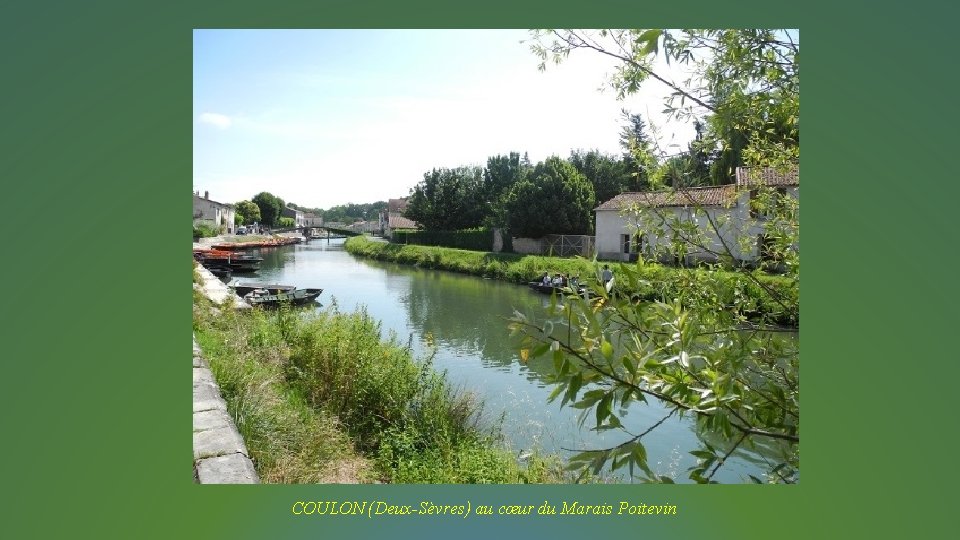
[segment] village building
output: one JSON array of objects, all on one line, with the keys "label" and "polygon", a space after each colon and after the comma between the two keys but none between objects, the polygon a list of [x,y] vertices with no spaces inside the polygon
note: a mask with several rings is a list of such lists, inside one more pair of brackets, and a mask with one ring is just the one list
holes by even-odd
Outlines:
[{"label": "village building", "polygon": [[227,234],[231,234],[235,232],[235,219],[236,213],[234,205],[217,202],[209,199],[209,191],[204,191],[202,198],[199,191],[195,191],[193,195],[193,224],[198,225],[202,223],[216,227],[221,227],[223,232]]},{"label": "village building", "polygon": [[305,226],[305,215],[303,211],[290,207],[284,207],[281,211],[280,216],[290,218],[294,220],[294,227],[300,228]]},{"label": "village building", "polygon": [[393,231],[400,229],[418,229],[418,223],[407,218],[402,215],[406,208],[408,199],[406,198],[400,198],[398,199],[389,199],[387,210],[379,213],[379,228],[380,234],[386,238],[392,237]]},{"label": "village building", "polygon": [[[751,210],[751,199],[760,197],[761,185],[772,189],[776,195],[792,197],[799,202],[799,168],[784,171],[766,167],[762,168],[737,168],[735,184],[660,191],[622,193],[595,208],[596,249],[598,258],[612,260],[633,261],[641,257],[670,263],[691,264],[716,261],[719,253],[728,253],[738,262],[753,263],[763,258],[768,240],[766,236],[766,217]],[[677,222],[692,226],[689,232],[669,226]]]}]

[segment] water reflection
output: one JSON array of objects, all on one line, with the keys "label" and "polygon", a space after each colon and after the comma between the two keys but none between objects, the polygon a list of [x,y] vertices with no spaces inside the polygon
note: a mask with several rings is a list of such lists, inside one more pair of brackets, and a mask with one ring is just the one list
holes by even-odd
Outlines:
[{"label": "water reflection", "polygon": [[[538,447],[546,451],[568,455],[563,449],[610,447],[624,441],[628,436],[618,432],[597,433],[578,427],[578,410],[546,402],[552,388],[546,386],[551,361],[543,359],[520,363],[518,339],[509,337],[507,321],[514,311],[533,313],[550,301],[549,297],[532,291],[523,286],[469,276],[355,258],[343,251],[341,241],[314,240],[306,244],[259,250],[265,262],[254,280],[324,288],[322,303],[329,306],[334,298],[341,309],[350,310],[365,307],[373,317],[382,322],[384,333],[394,333],[402,343],[410,342],[414,353],[420,357],[432,355],[435,368],[446,372],[450,382],[482,398],[489,421],[498,421],[502,414],[504,435],[516,451]],[[674,417],[644,439],[652,469],[659,474],[669,474],[684,482],[686,469],[696,463],[688,452],[697,448],[701,437],[692,419]],[[748,474],[758,475],[766,453],[740,449],[714,478],[722,482],[742,482]],[[657,403],[633,407],[622,420],[629,431],[639,434],[664,417],[667,411]],[[709,442],[723,448],[723,440]]]}]

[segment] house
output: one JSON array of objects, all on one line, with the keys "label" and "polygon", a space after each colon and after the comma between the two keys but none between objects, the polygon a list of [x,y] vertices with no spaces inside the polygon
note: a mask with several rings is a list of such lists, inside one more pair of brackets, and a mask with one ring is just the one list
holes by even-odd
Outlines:
[{"label": "house", "polygon": [[401,229],[414,229],[418,228],[418,223],[407,218],[402,215],[406,208],[408,198],[401,198],[399,199],[389,199],[387,210],[379,214],[379,228],[381,235],[387,238],[391,237],[394,230]]},{"label": "house", "polygon": [[294,220],[294,227],[300,228],[305,226],[304,212],[300,210],[290,207],[284,207],[281,211],[281,216],[284,217],[290,218]]},{"label": "house", "polygon": [[756,168],[737,168],[735,184],[661,191],[622,193],[596,207],[596,249],[598,258],[629,261],[641,257],[685,264],[701,261],[716,261],[718,253],[729,253],[739,262],[755,262],[762,257],[768,241],[766,237],[766,217],[751,210],[751,200],[765,196],[760,188],[765,186],[780,196],[789,196],[799,202],[799,168],[784,172],[768,167]]},{"label": "house", "polygon": [[193,195],[193,221],[194,225],[204,223],[215,226],[222,227],[225,233],[232,234],[235,229],[235,219],[236,213],[233,205],[217,202],[209,199],[209,192],[206,190],[201,198],[200,192],[196,191]]},{"label": "house", "polygon": [[324,223],[323,217],[311,212],[304,212],[303,215],[304,226],[309,227],[323,227]]},{"label": "house", "polygon": [[379,221],[372,221],[358,220],[347,227],[350,230],[357,233],[367,233],[371,234],[379,232]]}]

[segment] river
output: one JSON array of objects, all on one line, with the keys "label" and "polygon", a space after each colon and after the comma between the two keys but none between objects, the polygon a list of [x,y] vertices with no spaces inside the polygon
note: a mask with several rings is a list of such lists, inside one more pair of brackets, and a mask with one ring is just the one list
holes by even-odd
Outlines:
[{"label": "river", "polygon": [[[552,389],[545,384],[546,360],[520,363],[518,342],[508,336],[507,321],[515,309],[525,313],[543,306],[549,298],[522,286],[488,279],[357,258],[344,251],[342,240],[313,240],[304,244],[261,250],[264,260],[261,271],[249,277],[237,276],[241,280],[324,288],[319,302],[329,307],[334,301],[343,312],[365,307],[370,315],[381,322],[385,337],[394,332],[400,343],[409,344],[420,359],[433,349],[435,369],[446,371],[448,379],[459,388],[475,394],[485,403],[484,413],[489,421],[501,421],[506,441],[517,454],[534,449],[569,457],[567,449],[608,448],[624,441],[627,435],[614,430],[601,434],[590,431],[590,417],[581,429],[578,424],[579,410],[546,401]],[[697,430],[692,419],[673,417],[644,438],[650,467],[656,473],[673,477],[678,482],[687,481],[687,471],[697,460],[687,452],[698,448]],[[738,450],[713,478],[724,483],[746,482],[748,473],[762,478],[763,456],[747,450]],[[656,403],[633,406],[621,420],[632,433],[640,433],[665,416],[666,410]]]}]

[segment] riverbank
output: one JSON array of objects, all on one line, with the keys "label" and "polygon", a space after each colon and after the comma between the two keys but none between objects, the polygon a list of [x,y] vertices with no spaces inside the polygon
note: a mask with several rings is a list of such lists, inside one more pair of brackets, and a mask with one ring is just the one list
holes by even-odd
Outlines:
[{"label": "riverbank", "polygon": [[314,313],[225,309],[214,311],[206,298],[195,296],[194,331],[263,483],[379,482],[396,483],[537,483],[562,481],[558,461],[531,456],[522,463],[503,446],[498,429],[481,420],[481,405],[469,395],[455,391],[442,374],[435,373],[430,363],[414,359],[409,349],[392,340],[382,340],[380,325],[364,312],[340,313],[335,307]]},{"label": "riverbank", "polygon": [[[647,301],[671,301],[678,298],[681,302],[692,303],[698,301],[690,294],[707,294],[715,298],[715,302],[725,306],[749,319],[764,317],[772,322],[788,326],[799,326],[799,283],[777,276],[773,276],[754,271],[750,273],[702,269],[673,268],[654,263],[630,264],[629,273],[623,265],[610,263],[619,292]],[[346,241],[344,247],[351,254],[372,259],[469,274],[521,284],[534,280],[546,272],[552,275],[558,272],[571,276],[580,276],[583,283],[597,282],[602,265],[588,260],[542,256],[479,252],[428,246],[390,244],[373,241],[363,237],[354,237]]]}]

